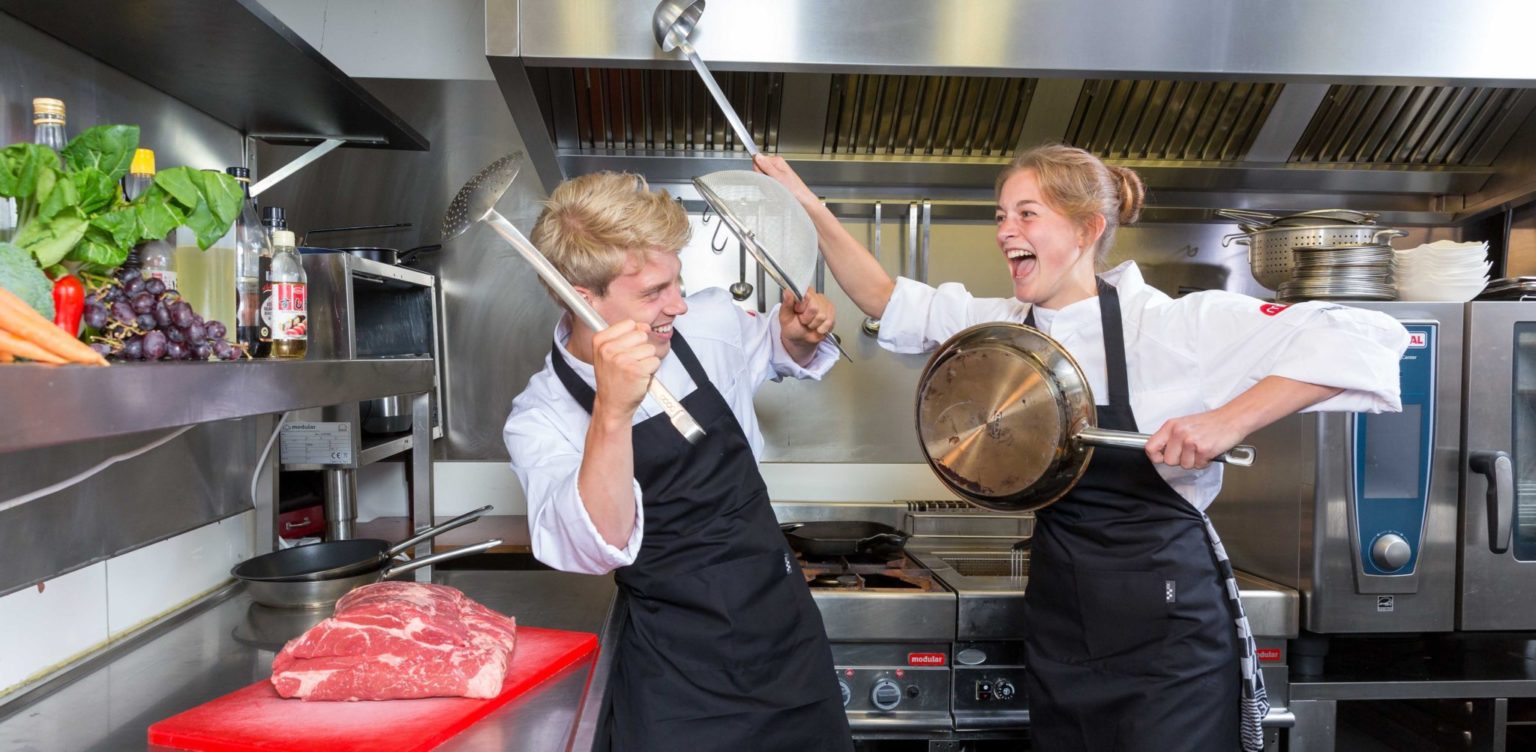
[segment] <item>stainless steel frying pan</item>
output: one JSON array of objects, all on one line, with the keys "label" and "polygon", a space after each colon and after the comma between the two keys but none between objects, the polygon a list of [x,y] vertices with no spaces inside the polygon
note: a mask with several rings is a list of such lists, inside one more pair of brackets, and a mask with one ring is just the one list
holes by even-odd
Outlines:
[{"label": "stainless steel frying pan", "polygon": [[[1050,505],[1071,490],[1088,466],[1094,446],[1144,449],[1150,435],[1095,428],[1096,412],[1092,392],[1078,364],[1059,343],[1038,330],[1020,324],[992,323],[966,328],[942,344],[927,363],[918,385],[916,409],[917,428],[924,457],[942,482],[957,494],[981,506],[1001,511],[1033,511]],[[1241,444],[1215,460],[1242,467],[1253,463],[1254,449]]]}]

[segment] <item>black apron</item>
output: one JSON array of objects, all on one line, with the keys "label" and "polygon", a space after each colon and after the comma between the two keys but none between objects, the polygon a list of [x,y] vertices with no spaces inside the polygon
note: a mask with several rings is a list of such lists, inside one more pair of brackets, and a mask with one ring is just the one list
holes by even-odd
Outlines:
[{"label": "black apron", "polygon": [[[671,346],[697,387],[680,401],[707,433],[697,444],[688,445],[662,412],[633,426],[634,469],[643,494],[643,543],[634,564],[617,570],[614,577],[627,601],[628,620],[620,635],[610,688],[612,749],[624,752],[746,750],[798,752],[848,752],[853,746],[821,616],[771,509],[766,487],[743,429],[679,332]],[[557,346],[551,357],[556,373],[572,396],[590,413],[595,392],[573,371]]]},{"label": "black apron", "polygon": [[[1027,686],[1032,736],[1041,752],[1144,750],[1236,751],[1240,749],[1241,640],[1231,599],[1205,515],[1167,485],[1143,450],[1097,448],[1085,473],[1067,497],[1037,513],[1026,607],[1028,616],[1026,642]],[[1137,431],[1129,396],[1122,322],[1116,289],[1099,280],[1099,299],[1108,376],[1109,405],[1097,407],[1098,426],[1109,429]]]}]

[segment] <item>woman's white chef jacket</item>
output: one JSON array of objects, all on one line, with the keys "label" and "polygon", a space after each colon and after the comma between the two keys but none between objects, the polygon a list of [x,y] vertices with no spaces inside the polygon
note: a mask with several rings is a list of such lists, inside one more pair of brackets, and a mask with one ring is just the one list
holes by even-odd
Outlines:
[{"label": "woman's white chef jacket", "polygon": [[[1135,263],[1128,261],[1100,276],[1119,291],[1131,402],[1140,432],[1153,434],[1166,420],[1216,409],[1270,374],[1346,390],[1312,407],[1309,411],[1400,412],[1399,361],[1410,339],[1404,326],[1387,314],[1316,301],[1283,306],[1224,291],[1200,292],[1176,300],[1145,283]],[[878,338],[883,347],[902,354],[928,351],[964,328],[986,322],[1024,322],[1031,306],[1014,299],[974,298],[957,282],[933,287],[900,277],[881,320]],[[1080,364],[1098,403],[1106,404],[1108,393],[1103,334],[1097,298],[1088,298],[1055,311],[1035,308],[1035,325],[1062,344]],[[1201,471],[1157,464],[1157,470],[1175,491],[1203,511],[1221,490],[1222,465],[1215,462]]]},{"label": "woman's white chef jacket", "polygon": [[[567,392],[546,356],[545,367],[531,378],[527,387],[515,400],[502,432],[512,465],[525,491],[533,553],[541,562],[558,570],[599,575],[633,563],[643,539],[643,497],[637,481],[634,485],[637,524],[623,549],[607,543],[596,530],[580,498],[576,481],[591,415]],[[837,361],[837,349],[829,342],[822,342],[808,368],[799,366],[782,345],[777,305],[766,314],[746,311],[735,305],[726,291],[713,287],[687,297],[688,312],[674,321],[675,331],[681,333],[739,422],[757,459],[761,458],[763,439],[753,407],[754,392],[766,381],[789,376],[819,380]],[[656,376],[680,401],[697,387],[675,354],[669,351]],[[558,324],[553,336],[559,353],[579,376],[595,388],[594,368],[570,355],[566,347],[571,331],[568,314]],[[664,411],[648,395],[634,415],[635,424]]]}]

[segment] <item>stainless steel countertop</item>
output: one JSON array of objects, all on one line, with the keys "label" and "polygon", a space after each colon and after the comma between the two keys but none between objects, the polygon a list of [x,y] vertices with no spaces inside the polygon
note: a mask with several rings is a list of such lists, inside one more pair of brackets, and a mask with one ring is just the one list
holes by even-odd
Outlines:
[{"label": "stainless steel countertop", "polygon": [[[146,634],[147,638],[106,654],[55,683],[0,708],[0,750],[35,752],[152,749],[147,743],[148,725],[269,676],[271,662],[281,643],[329,613],[282,612],[254,605],[239,587]],[[435,581],[457,587],[489,607],[515,616],[522,625],[601,633],[616,590],[611,578],[542,571],[450,571],[436,573]],[[582,705],[595,661],[589,658],[489,715],[437,748],[446,752],[564,749]]]}]

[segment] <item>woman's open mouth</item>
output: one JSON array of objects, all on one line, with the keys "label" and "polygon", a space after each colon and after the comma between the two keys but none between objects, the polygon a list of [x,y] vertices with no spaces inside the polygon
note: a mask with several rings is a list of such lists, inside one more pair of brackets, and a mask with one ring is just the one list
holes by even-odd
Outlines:
[{"label": "woman's open mouth", "polygon": [[1038,264],[1035,254],[1031,251],[1018,248],[1005,249],[1005,254],[1013,280],[1019,280],[1029,275],[1035,271]]}]

